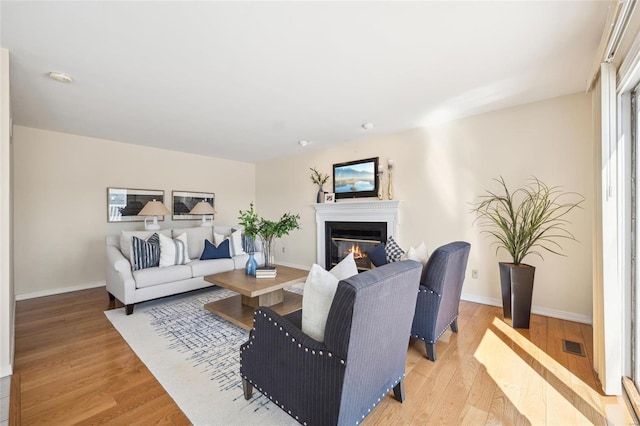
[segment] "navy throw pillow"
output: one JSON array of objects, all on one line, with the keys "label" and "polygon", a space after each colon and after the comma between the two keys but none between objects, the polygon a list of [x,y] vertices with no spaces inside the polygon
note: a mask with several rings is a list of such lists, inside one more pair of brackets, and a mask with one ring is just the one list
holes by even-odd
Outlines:
[{"label": "navy throw pillow", "polygon": [[367,253],[372,263],[377,267],[384,265],[388,263],[385,248],[385,244],[381,243],[373,247],[371,250],[367,251]]},{"label": "navy throw pillow", "polygon": [[205,240],[205,246],[202,254],[200,260],[218,259],[227,258],[231,258],[230,251],[229,239],[225,239],[224,241],[220,243],[217,247],[212,243],[208,240]]}]

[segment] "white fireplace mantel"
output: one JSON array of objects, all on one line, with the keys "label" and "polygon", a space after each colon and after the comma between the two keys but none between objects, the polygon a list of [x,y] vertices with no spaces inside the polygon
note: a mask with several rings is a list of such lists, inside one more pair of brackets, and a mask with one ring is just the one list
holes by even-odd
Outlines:
[{"label": "white fireplace mantel", "polygon": [[399,220],[399,205],[400,201],[390,200],[392,201],[377,200],[373,201],[345,201],[330,203],[313,204],[316,211],[317,237],[317,263],[325,268],[325,223],[334,221],[353,222],[387,222],[387,236],[396,236],[398,232]]}]

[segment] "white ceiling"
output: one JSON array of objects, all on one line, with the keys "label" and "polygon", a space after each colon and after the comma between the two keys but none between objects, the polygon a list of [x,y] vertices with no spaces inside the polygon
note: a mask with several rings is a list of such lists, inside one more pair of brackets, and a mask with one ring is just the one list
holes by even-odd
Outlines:
[{"label": "white ceiling", "polygon": [[[40,2],[0,1],[1,45],[11,53],[11,92],[14,124],[231,159],[257,161],[373,135],[379,135],[584,90],[611,2],[586,1],[530,2]],[[50,71],[63,71],[74,79],[73,84],[60,84],[45,76]],[[372,121],[376,128],[365,132],[360,125]],[[313,143],[302,149],[296,141],[304,139]]]}]

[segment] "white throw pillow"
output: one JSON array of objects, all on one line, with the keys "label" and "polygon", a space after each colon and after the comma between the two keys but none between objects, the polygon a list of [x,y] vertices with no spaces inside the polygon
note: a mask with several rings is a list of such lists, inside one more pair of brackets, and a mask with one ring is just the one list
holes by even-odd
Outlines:
[{"label": "white throw pillow", "polygon": [[217,246],[224,241],[225,238],[226,240],[226,236],[222,234],[219,234],[214,231],[213,235],[214,239],[213,243]]},{"label": "white throw pillow", "polygon": [[245,254],[242,245],[242,230],[237,230],[232,233],[230,238],[231,256],[237,256]]},{"label": "white throw pillow", "polygon": [[424,241],[416,248],[410,247],[406,253],[401,257],[401,260],[412,260],[417,261],[424,265],[426,264],[429,258],[429,254],[426,247]]},{"label": "white throw pillow", "polygon": [[323,342],[328,315],[337,287],[339,281],[350,277],[358,273],[353,254],[350,254],[329,271],[324,270],[321,266],[314,264],[311,269],[305,283],[302,304],[302,321],[301,328],[304,333],[318,341]]},{"label": "white throw pillow", "polygon": [[351,253],[343,259],[329,271],[332,274],[339,280],[342,280],[353,276],[359,273],[358,271],[353,252]]},{"label": "white throw pillow", "polygon": [[191,261],[188,254],[187,234],[183,233],[175,239],[172,239],[163,235],[160,235],[160,259],[159,266],[162,267],[185,264]]}]

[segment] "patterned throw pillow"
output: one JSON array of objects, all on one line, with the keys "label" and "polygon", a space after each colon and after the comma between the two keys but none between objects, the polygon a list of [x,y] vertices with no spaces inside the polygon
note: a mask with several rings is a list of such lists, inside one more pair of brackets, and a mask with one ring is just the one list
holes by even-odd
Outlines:
[{"label": "patterned throw pillow", "polygon": [[163,267],[175,265],[182,265],[191,261],[188,255],[188,251],[187,236],[185,232],[175,239],[172,239],[163,235],[160,235],[160,259],[159,266]]},{"label": "patterned throw pillow", "polygon": [[404,253],[404,252],[395,241],[391,235],[387,241],[385,247],[385,251],[388,263],[399,261]]},{"label": "patterned throw pillow", "polygon": [[146,241],[137,237],[133,236],[131,249],[132,251],[132,260],[133,262],[132,267],[134,271],[147,268],[159,266],[160,254],[160,243],[158,234],[154,232]]}]

